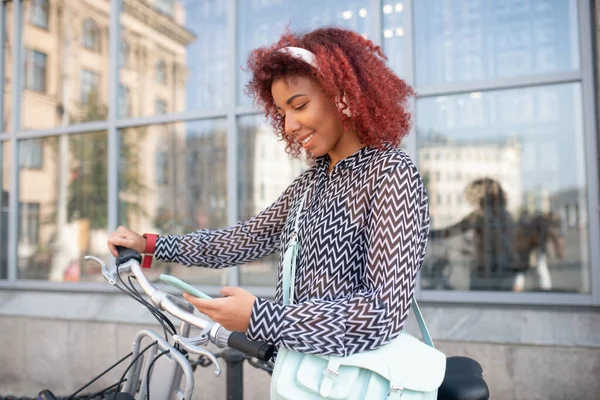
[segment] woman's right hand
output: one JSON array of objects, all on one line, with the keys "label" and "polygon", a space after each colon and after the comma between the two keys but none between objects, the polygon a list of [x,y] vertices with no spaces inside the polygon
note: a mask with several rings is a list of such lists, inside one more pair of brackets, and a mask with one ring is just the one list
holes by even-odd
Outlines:
[{"label": "woman's right hand", "polygon": [[110,235],[107,242],[109,250],[113,254],[114,258],[118,256],[118,252],[115,246],[120,246],[131,249],[135,250],[140,254],[144,253],[146,244],[146,239],[142,236],[122,226],[120,226],[117,230]]}]

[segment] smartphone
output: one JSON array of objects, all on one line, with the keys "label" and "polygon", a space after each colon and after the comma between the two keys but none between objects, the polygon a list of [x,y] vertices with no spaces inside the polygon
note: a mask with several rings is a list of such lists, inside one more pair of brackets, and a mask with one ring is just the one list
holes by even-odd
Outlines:
[{"label": "smartphone", "polygon": [[160,274],[159,278],[162,282],[166,283],[182,291],[197,297],[205,299],[213,299],[211,297],[178,278],[170,275],[164,274]]}]

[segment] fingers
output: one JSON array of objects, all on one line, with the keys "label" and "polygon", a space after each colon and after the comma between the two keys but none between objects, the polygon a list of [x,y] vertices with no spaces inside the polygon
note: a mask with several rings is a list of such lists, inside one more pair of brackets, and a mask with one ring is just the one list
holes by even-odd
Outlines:
[{"label": "fingers", "polygon": [[145,241],[143,237],[132,231],[122,226],[120,226],[117,230],[110,235],[107,241],[108,248],[112,255],[116,257],[118,253],[116,246],[121,246],[127,248],[133,249],[139,252],[143,252]]},{"label": "fingers", "polygon": [[223,314],[226,309],[227,309],[227,305],[225,304],[226,298],[208,299],[204,299],[196,297],[187,293],[184,293],[183,296],[186,300],[192,304],[202,313],[208,316],[212,320],[216,322],[220,322]]},{"label": "fingers", "polygon": [[185,299],[194,305],[200,311],[205,313],[208,311],[218,311],[223,310],[226,306],[226,298],[206,299],[196,297],[185,292],[183,295]]},{"label": "fingers", "polygon": [[196,297],[186,293],[183,294],[184,298],[195,306],[199,311],[207,316],[213,321],[218,323],[226,329],[233,331],[238,331],[243,332],[247,331],[254,302],[256,297],[243,289],[236,287],[224,287],[221,291],[222,297],[209,300]]},{"label": "fingers", "polygon": [[234,296],[238,294],[240,294],[240,290],[242,290],[238,287],[229,287],[225,286],[227,287],[222,287],[220,293],[222,297],[225,297]]}]

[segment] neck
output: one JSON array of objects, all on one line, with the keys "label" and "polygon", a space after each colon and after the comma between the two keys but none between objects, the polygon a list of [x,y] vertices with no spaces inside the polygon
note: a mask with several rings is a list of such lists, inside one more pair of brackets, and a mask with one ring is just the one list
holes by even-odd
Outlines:
[{"label": "neck", "polygon": [[365,146],[361,143],[356,132],[354,131],[349,131],[344,133],[331,151],[328,152],[330,160],[329,168],[328,172],[331,172],[337,163],[341,160],[353,154]]}]

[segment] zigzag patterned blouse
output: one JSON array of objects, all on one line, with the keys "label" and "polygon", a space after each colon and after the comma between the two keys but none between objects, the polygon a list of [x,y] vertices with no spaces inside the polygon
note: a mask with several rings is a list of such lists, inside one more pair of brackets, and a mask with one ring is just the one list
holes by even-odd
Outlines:
[{"label": "zigzag patterned blouse", "polygon": [[[416,167],[405,153],[391,146],[382,150],[366,147],[339,162],[328,175],[329,156],[318,158],[315,165],[298,177],[272,205],[247,221],[226,229],[197,231],[183,236],[168,236],[157,239],[155,257],[160,260],[214,268],[221,268],[252,261],[279,251],[280,255],[275,301],[259,298],[254,302],[247,336],[252,340],[261,340],[305,353],[347,355],[380,347],[399,335],[410,309],[417,273],[423,262],[429,230],[429,214],[427,194]],[[290,238],[296,213],[306,191],[307,197],[298,233],[300,248],[296,273],[295,304],[284,306],[282,302],[282,272],[283,254]]]}]

